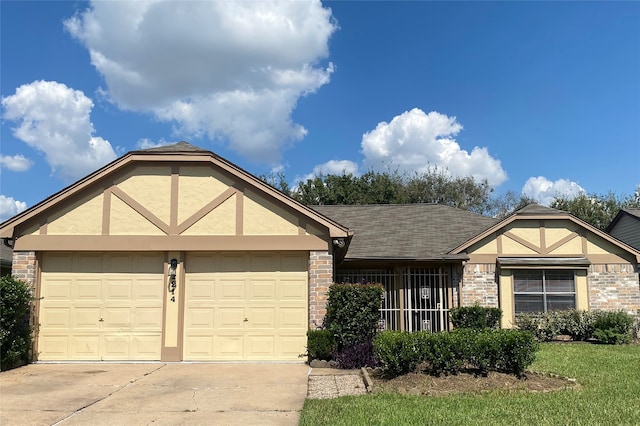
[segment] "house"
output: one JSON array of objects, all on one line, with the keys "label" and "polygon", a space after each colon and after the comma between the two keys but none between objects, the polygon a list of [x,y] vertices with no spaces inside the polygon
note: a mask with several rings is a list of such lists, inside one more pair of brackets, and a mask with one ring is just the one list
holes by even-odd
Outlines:
[{"label": "house", "polygon": [[298,360],[306,345],[306,332],[311,321],[321,321],[324,294],[332,280],[332,250],[350,236],[349,229],[290,199],[252,175],[216,155],[183,142],[170,146],[130,152],[0,225],[0,237],[13,246],[13,275],[35,286],[36,355],[40,361],[71,360]]},{"label": "house", "polygon": [[621,209],[616,216],[608,226],[605,231],[606,232],[614,237],[640,251],[640,209],[636,208],[629,208],[627,209]]},{"label": "house", "polygon": [[316,210],[354,231],[347,252],[336,259],[336,282],[381,282],[385,288],[381,326],[385,328],[407,330],[444,330],[449,328],[447,312],[452,307],[477,304],[489,307],[499,307],[503,310],[502,327],[513,327],[515,314],[521,312],[537,312],[571,308],[580,309],[621,309],[634,314],[640,307],[640,284],[638,270],[640,251],[626,245],[566,212],[532,204],[499,221],[454,208],[437,205],[417,204],[411,205],[349,206],[316,206]]},{"label": "house", "polygon": [[638,271],[640,252],[566,213],[533,204],[500,221],[450,207],[431,204],[370,206],[303,206],[242,169],[211,152],[183,142],[168,146],[130,152],[0,225],[0,238],[13,248],[13,275],[35,287],[34,323],[37,327],[34,352],[40,361],[101,360],[189,361],[296,360],[305,352],[307,329],[321,326],[325,314],[327,291],[332,282],[379,282],[385,286],[381,323],[382,328],[408,330],[443,330],[449,328],[449,308],[477,303],[504,309],[503,327],[512,327],[515,312],[564,308],[637,310],[640,306]]}]

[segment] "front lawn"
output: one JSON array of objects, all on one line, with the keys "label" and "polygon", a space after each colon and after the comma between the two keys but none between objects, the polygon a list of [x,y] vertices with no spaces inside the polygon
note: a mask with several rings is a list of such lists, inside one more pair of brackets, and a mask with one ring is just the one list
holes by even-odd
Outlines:
[{"label": "front lawn", "polygon": [[495,425],[640,425],[640,345],[615,346],[588,344],[564,344],[550,343],[542,344],[531,370],[542,372],[549,372],[576,379],[581,386],[579,390],[565,390],[546,393],[504,392],[490,392],[479,394],[461,394],[438,397],[375,393],[357,397],[344,397],[331,400],[306,400],[299,425],[462,425],[476,424]]}]

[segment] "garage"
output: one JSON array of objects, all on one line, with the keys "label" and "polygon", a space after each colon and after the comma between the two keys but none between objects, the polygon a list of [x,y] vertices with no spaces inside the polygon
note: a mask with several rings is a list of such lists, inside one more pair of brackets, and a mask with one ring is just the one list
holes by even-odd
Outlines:
[{"label": "garage", "polygon": [[40,361],[303,361],[299,356],[305,351],[307,328],[321,325],[326,303],[326,292],[333,278],[333,249],[343,247],[351,234],[345,227],[294,200],[268,184],[208,150],[181,142],[171,145],[130,152],[0,225],[1,242],[13,248],[13,275],[33,285],[37,296],[31,320],[34,327],[34,359]]},{"label": "garage", "polygon": [[160,360],[162,329],[164,285],[163,267],[165,262],[160,254],[150,253],[62,253],[52,252],[43,254],[41,277],[41,288],[39,312],[39,334],[38,343],[39,359],[43,361],[60,360]]},{"label": "garage", "polygon": [[191,253],[186,257],[184,344],[184,360],[295,360],[305,351],[307,323],[307,279],[308,255],[304,252],[265,252],[231,253]]}]

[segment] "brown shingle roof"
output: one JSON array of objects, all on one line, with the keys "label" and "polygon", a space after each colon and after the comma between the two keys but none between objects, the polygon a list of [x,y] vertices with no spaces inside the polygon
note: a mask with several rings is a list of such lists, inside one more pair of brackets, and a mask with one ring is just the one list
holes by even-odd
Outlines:
[{"label": "brown shingle roof", "polygon": [[407,204],[403,205],[370,205],[310,206],[315,210],[324,215],[347,227],[355,233],[349,246],[345,259],[408,259],[425,260],[461,257],[446,254],[453,248],[497,222],[497,220],[460,209],[436,204]]}]

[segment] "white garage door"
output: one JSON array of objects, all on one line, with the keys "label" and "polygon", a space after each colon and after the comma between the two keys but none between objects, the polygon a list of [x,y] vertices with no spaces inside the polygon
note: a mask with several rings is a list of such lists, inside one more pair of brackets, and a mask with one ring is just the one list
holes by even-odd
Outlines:
[{"label": "white garage door", "polygon": [[43,257],[42,268],[38,344],[38,360],[160,360],[164,287],[163,255],[155,253],[46,253]]},{"label": "white garage door", "polygon": [[299,360],[299,355],[305,351],[307,323],[307,281],[308,253],[192,253],[187,256],[185,267],[186,273],[186,298],[184,328],[184,360]]}]

